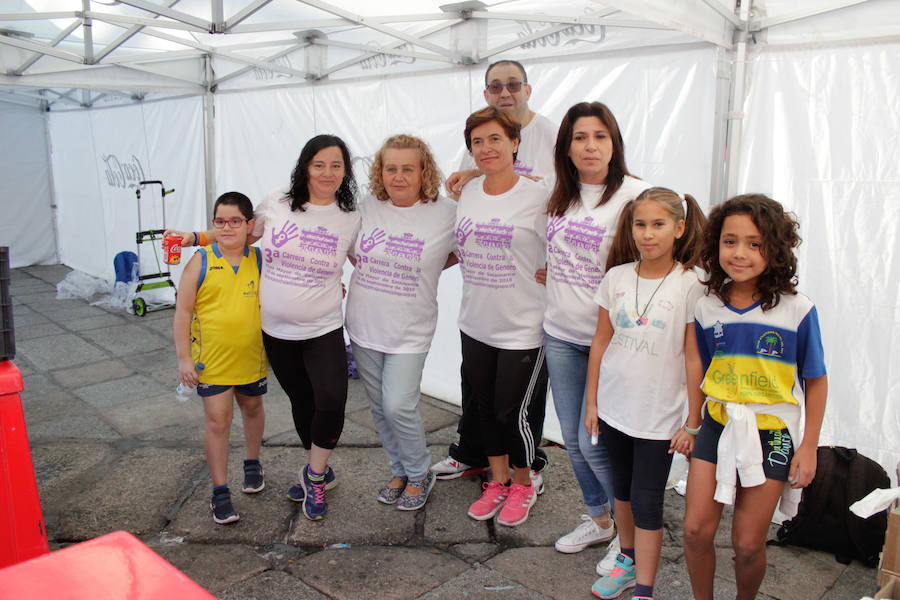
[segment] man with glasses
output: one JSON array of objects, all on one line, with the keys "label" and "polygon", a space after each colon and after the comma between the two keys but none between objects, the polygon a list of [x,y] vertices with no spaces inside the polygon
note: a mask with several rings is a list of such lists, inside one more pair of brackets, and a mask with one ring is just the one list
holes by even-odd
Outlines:
[{"label": "man with glasses", "polygon": [[[548,194],[555,180],[553,152],[558,129],[549,119],[532,111],[527,104],[533,90],[523,67],[518,61],[502,60],[490,65],[486,71],[484,97],[487,103],[513,116],[522,125],[520,142],[514,165],[517,174],[546,181],[548,186]],[[483,447],[479,413],[467,383],[462,379],[462,396],[463,414],[458,425],[459,441],[450,445],[448,457],[432,466],[432,470],[438,479],[449,479],[482,473],[487,470],[488,461]],[[547,377],[546,365],[543,365],[534,386],[527,417],[529,427],[536,440],[541,440],[546,407]],[[481,175],[471,154],[466,151],[459,170],[447,178],[446,187],[452,198],[457,198],[462,187],[472,179]],[[538,447],[531,468],[532,483],[537,494],[543,493],[543,478],[540,472],[547,464],[546,453]]]},{"label": "man with glasses", "polygon": [[[531,110],[528,104],[532,91],[532,86],[528,83],[524,68],[519,62],[511,60],[502,60],[490,65],[485,74],[485,87],[483,94],[487,104],[510,114],[521,124],[521,138],[514,166],[516,173],[535,178],[541,178],[547,181],[549,190],[555,180],[553,152],[557,134],[557,126],[547,118]],[[470,153],[466,152],[460,164],[459,170],[447,178],[446,187],[451,196],[456,197],[463,186],[470,180],[480,174]]]}]

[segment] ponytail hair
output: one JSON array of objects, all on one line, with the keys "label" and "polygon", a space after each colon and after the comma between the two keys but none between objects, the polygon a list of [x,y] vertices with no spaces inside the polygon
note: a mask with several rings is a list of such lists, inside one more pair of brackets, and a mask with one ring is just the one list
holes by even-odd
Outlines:
[{"label": "ponytail hair", "polygon": [[635,207],[640,203],[653,200],[662,205],[676,222],[683,220],[685,224],[682,236],[676,240],[673,249],[673,257],[686,269],[699,265],[702,251],[702,233],[707,220],[695,198],[686,193],[683,198],[668,188],[654,187],[645,190],[622,208],[606,266],[607,271],[615,266],[639,260],[641,256],[634,239],[632,228]]}]

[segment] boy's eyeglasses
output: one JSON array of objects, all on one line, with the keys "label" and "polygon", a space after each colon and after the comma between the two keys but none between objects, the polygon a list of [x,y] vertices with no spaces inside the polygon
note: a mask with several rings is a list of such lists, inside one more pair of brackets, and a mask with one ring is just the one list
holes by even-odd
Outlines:
[{"label": "boy's eyeglasses", "polygon": [[513,81],[507,83],[493,82],[486,86],[486,90],[493,95],[498,95],[502,93],[504,86],[512,94],[519,92],[522,88],[523,82],[519,81]]},{"label": "boy's eyeglasses", "polygon": [[214,218],[212,221],[213,226],[218,229],[223,229],[227,223],[233,229],[240,227],[247,219],[239,217],[234,217],[228,219],[218,218]]}]

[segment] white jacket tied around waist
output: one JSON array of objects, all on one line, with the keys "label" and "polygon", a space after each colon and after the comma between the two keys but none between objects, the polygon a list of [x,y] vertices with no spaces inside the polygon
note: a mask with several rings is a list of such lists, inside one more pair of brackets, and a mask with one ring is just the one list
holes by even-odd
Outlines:
[{"label": "white jacket tied around waist", "polygon": [[[717,484],[714,498],[717,502],[733,505],[735,497],[738,475],[742,487],[754,487],[765,483],[765,477],[762,465],[763,453],[756,422],[756,414],[771,415],[780,418],[785,424],[791,437],[794,452],[799,447],[803,408],[799,405],[784,403],[769,404],[724,402],[728,420],[719,439],[716,473]],[[789,487],[791,482],[787,482],[779,502],[779,510],[789,518],[796,516],[802,490]]]}]

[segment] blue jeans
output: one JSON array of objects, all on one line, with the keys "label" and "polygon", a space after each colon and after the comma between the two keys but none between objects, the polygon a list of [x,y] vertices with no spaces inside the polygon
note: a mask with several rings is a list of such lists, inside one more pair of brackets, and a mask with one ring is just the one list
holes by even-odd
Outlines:
[{"label": "blue jeans", "polygon": [[428,472],[431,458],[426,446],[424,426],[417,408],[419,402],[421,377],[427,353],[415,354],[395,354],[379,352],[351,342],[354,358],[368,397],[375,425],[382,439],[384,451],[390,460],[392,475],[396,477],[406,477],[412,481],[422,480]]},{"label": "blue jeans", "polygon": [[587,370],[590,347],[564,341],[547,334],[545,338],[546,359],[553,398],[563,438],[573,469],[582,491],[588,514],[592,516],[600,516],[612,510],[610,500],[614,495],[612,470],[603,440],[596,446],[591,445],[590,437],[584,425]]}]

